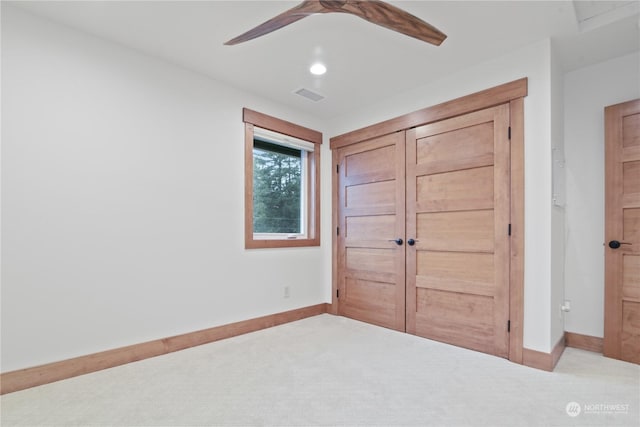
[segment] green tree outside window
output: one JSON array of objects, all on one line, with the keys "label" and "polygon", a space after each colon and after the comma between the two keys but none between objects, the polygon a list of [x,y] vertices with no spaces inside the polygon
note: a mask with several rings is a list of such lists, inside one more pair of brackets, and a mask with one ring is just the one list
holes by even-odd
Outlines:
[{"label": "green tree outside window", "polygon": [[302,151],[263,141],[255,140],[253,154],[254,165],[253,176],[253,233],[282,233],[295,234],[302,233],[301,218],[301,191]]}]

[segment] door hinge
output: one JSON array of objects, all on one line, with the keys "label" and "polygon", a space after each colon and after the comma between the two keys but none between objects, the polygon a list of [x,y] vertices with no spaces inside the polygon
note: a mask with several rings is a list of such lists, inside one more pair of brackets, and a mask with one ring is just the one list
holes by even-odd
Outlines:
[{"label": "door hinge", "polygon": [[336,173],[339,174],[339,165],[336,165]]},{"label": "door hinge", "polygon": [[507,332],[510,332],[510,320],[508,320],[507,325]]},{"label": "door hinge", "polygon": [[339,289],[337,289],[336,292],[336,298],[339,298]]},{"label": "door hinge", "polygon": [[511,229],[512,230],[511,224],[509,224],[508,227],[508,234],[510,237],[512,233]]},{"label": "door hinge", "polygon": [[336,235],[339,236],[340,230],[338,226],[336,230]]},{"label": "door hinge", "polygon": [[511,128],[509,125],[508,130],[508,139],[511,140]]}]

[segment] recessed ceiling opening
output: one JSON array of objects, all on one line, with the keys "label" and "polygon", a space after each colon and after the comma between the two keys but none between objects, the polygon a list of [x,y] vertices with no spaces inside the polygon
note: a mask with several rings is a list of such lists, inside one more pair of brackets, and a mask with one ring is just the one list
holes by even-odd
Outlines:
[{"label": "recessed ceiling opening", "polygon": [[640,5],[639,1],[629,0],[593,1],[573,0],[573,3],[579,27],[581,31],[588,31],[617,21],[622,19],[639,13],[640,9]]}]

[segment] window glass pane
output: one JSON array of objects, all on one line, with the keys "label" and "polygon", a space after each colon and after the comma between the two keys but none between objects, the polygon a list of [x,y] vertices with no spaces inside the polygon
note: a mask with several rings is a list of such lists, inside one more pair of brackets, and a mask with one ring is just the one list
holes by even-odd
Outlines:
[{"label": "window glass pane", "polygon": [[303,233],[301,208],[303,163],[303,152],[299,150],[259,140],[254,140],[253,159],[253,233],[276,233],[299,234]]}]

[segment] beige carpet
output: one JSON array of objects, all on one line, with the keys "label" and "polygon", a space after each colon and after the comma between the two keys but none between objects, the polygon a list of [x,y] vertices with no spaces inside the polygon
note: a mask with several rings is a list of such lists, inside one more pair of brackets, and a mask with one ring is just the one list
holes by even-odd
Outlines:
[{"label": "beige carpet", "polygon": [[159,426],[262,425],[455,426],[459,425],[514,426],[640,426],[640,366],[605,358],[598,354],[567,348],[554,373],[532,369],[498,358],[330,315],[322,315],[262,331],[48,385],[6,395],[1,398],[2,426]]}]

